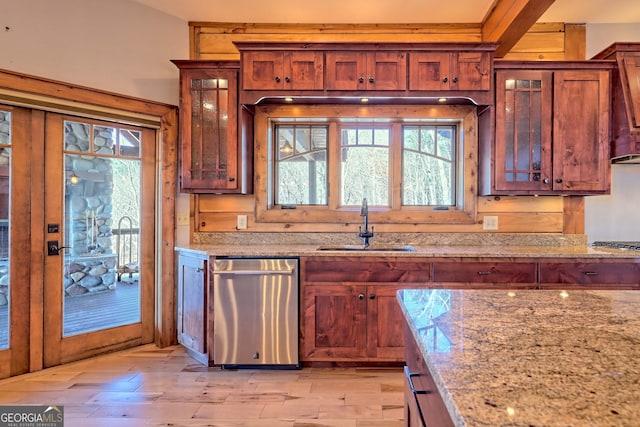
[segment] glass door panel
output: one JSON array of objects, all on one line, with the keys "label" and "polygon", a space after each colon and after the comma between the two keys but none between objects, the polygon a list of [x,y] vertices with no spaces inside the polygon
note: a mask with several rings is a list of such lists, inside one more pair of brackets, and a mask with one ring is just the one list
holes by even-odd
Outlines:
[{"label": "glass door panel", "polygon": [[55,239],[57,250],[45,256],[45,276],[52,279],[44,282],[44,349],[44,367],[54,366],[105,352],[152,341],[154,332],[155,238],[156,133],[154,129],[48,113],[45,134],[45,224],[60,224],[59,230],[46,236],[47,244]]},{"label": "glass door panel", "polygon": [[141,313],[139,253],[140,247],[140,206],[141,172],[140,150],[141,132],[136,130],[65,120],[64,125],[64,141],[65,199],[63,262],[63,337],[141,322]]},{"label": "glass door panel", "polygon": [[10,212],[10,194],[11,184],[10,180],[11,160],[11,112],[0,110],[0,350],[9,348],[10,324],[9,299],[10,301],[10,277],[9,273],[10,269],[10,238],[9,234],[10,230],[10,220],[9,216]]}]

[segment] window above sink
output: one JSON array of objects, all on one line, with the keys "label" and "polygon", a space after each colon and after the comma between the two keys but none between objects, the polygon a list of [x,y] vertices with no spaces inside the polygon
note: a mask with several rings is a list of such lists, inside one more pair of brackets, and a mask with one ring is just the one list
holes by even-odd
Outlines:
[{"label": "window above sink", "polygon": [[436,106],[430,105],[360,106],[316,105],[300,106],[265,105],[256,107],[255,125],[256,143],[256,220],[263,222],[356,222],[359,218],[356,213],[363,198],[369,199],[373,221],[385,223],[469,223],[474,221],[476,212],[475,173],[477,166],[477,115],[475,106]]}]

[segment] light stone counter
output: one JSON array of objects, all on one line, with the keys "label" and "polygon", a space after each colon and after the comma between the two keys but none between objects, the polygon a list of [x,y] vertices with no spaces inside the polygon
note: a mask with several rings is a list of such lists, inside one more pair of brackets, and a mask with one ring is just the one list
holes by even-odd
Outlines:
[{"label": "light stone counter", "polygon": [[398,291],[398,300],[452,419],[457,426],[639,426],[640,421],[640,291],[495,291],[410,289]]},{"label": "light stone counter", "polygon": [[378,250],[389,245],[373,245],[373,249],[361,250],[317,250],[324,245],[314,244],[283,244],[275,242],[271,244],[193,244],[176,247],[177,250],[185,250],[204,255],[215,256],[277,257],[288,256],[343,256],[360,257],[364,256],[423,257],[443,257],[447,258],[460,257],[472,258],[477,257],[514,258],[640,258],[640,251],[635,251],[599,248],[593,248],[587,245],[571,246],[541,246],[499,245],[437,245],[413,246],[415,251],[408,252],[392,250]]}]

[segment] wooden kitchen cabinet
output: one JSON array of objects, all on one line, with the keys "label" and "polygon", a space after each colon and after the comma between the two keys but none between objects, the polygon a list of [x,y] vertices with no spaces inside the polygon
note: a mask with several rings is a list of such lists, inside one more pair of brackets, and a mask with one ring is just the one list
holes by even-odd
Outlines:
[{"label": "wooden kitchen cabinet", "polygon": [[322,51],[304,51],[300,50],[282,51],[278,50],[270,51],[262,51],[242,50],[241,54],[242,72],[242,86],[244,90],[323,90],[323,75],[324,63]]},{"label": "wooden kitchen cabinet", "polygon": [[613,72],[613,86],[612,125],[613,131],[611,147],[611,157],[614,162],[624,162],[637,163],[640,155],[640,43],[614,43],[595,56],[596,59],[615,60],[616,66]]},{"label": "wooden kitchen cabinet", "polygon": [[537,287],[537,279],[536,274],[537,266],[535,262],[497,261],[480,261],[447,260],[433,263],[433,281],[440,287],[447,287],[451,288],[463,286],[467,287],[472,283],[474,288],[485,287],[480,284],[484,284],[488,287],[499,287],[503,284],[507,284],[509,288],[532,289]]},{"label": "wooden kitchen cabinet", "polygon": [[541,289],[565,289],[578,288],[601,289],[614,289],[618,290],[631,289],[640,289],[640,262],[624,260],[625,261],[583,259],[585,260],[558,260],[544,261],[540,263],[539,281]]},{"label": "wooden kitchen cabinet", "polygon": [[184,346],[192,357],[204,364],[208,365],[210,349],[208,333],[210,329],[208,325],[209,321],[210,303],[209,280],[209,257],[179,251],[178,257],[177,286],[177,334],[178,342]]},{"label": "wooden kitchen cabinet", "polygon": [[330,360],[362,360],[366,358],[366,323],[367,309],[364,297],[358,299],[358,295],[364,295],[366,291],[366,285],[327,284],[320,286],[304,286],[303,298],[304,324],[303,334],[305,343],[301,346],[302,353],[301,358],[305,361]]},{"label": "wooden kitchen cabinet", "polygon": [[325,55],[326,68],[325,75],[327,90],[348,90],[352,91],[367,90],[405,90],[407,86],[407,53],[402,51],[386,51],[382,50],[372,52],[350,51],[328,51]]},{"label": "wooden kitchen cabinet", "polygon": [[332,284],[305,285],[303,294],[304,308],[304,341],[302,358],[306,361],[403,361],[404,342],[402,331],[402,313],[397,302],[396,292],[403,286],[394,284],[360,284],[342,283]]},{"label": "wooden kitchen cabinet", "polygon": [[431,262],[419,259],[374,257],[301,257],[302,299],[301,328],[301,360],[309,362],[345,361],[350,362],[401,362],[404,356],[403,315],[397,300],[396,293],[401,288],[426,286],[430,279]]},{"label": "wooden kitchen cabinet", "polygon": [[273,102],[279,103],[288,98],[305,103],[317,103],[318,96],[328,99],[339,97],[369,98],[373,102],[377,97],[388,103],[387,97],[456,97],[462,104],[492,105],[494,101],[493,90],[493,55],[497,44],[464,42],[440,43],[407,42],[399,43],[357,42],[350,43],[342,42],[266,42],[234,41],[240,53],[241,71],[239,100],[241,104],[253,104]]},{"label": "wooden kitchen cabinet", "polygon": [[252,115],[248,110],[238,105],[238,85],[239,65],[238,61],[206,61],[172,60],[180,70],[180,191],[194,193],[235,193],[246,194],[252,192]]},{"label": "wooden kitchen cabinet", "polygon": [[492,64],[492,53],[482,51],[461,51],[459,52],[414,52],[410,53],[409,82],[409,89],[419,91],[487,91],[491,89]]},{"label": "wooden kitchen cabinet", "polygon": [[628,115],[631,121],[630,126],[636,131],[640,131],[640,52],[628,52],[621,55],[623,67],[620,71],[623,81],[626,85],[628,95],[627,96],[628,100],[626,104],[628,107]]},{"label": "wooden kitchen cabinet", "polygon": [[[496,65],[495,142],[488,138],[481,138],[480,194],[536,195],[542,194],[584,195],[610,193],[609,143],[610,139],[610,70],[592,67],[585,69],[514,69],[502,70]],[[492,144],[493,149],[492,155],[482,145]]]}]

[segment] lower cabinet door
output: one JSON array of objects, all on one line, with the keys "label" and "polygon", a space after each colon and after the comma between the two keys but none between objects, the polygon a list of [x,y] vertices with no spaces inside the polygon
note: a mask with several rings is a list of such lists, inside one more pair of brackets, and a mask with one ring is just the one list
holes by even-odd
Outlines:
[{"label": "lower cabinet door", "polygon": [[204,364],[208,364],[208,347],[207,332],[208,310],[208,259],[190,255],[180,254],[178,258],[178,268],[177,329],[178,342],[184,346],[194,358]]},{"label": "lower cabinet door", "polygon": [[404,316],[397,299],[397,291],[407,286],[391,284],[369,284],[367,288],[367,349],[369,357],[380,361],[399,362],[404,360]]},{"label": "lower cabinet door", "polygon": [[361,360],[366,357],[366,322],[367,310],[366,285],[337,285],[324,284],[304,287],[304,317],[303,360],[308,361],[348,361]]}]

